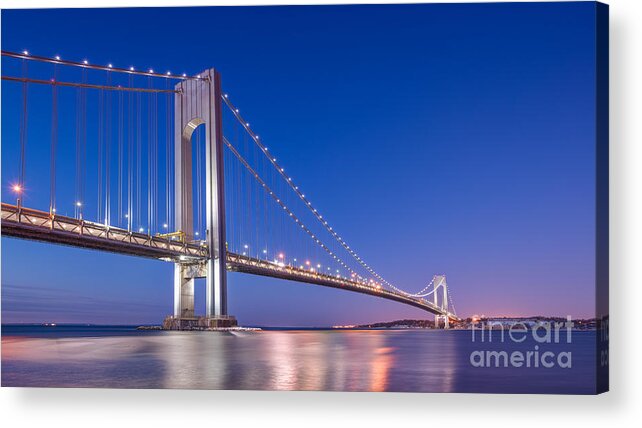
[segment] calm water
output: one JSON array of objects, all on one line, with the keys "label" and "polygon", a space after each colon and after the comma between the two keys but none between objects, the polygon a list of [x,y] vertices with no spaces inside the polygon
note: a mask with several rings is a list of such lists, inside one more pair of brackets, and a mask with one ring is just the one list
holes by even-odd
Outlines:
[{"label": "calm water", "polygon": [[224,389],[277,390],[391,391],[534,393],[567,393],[586,394],[593,393],[595,332],[573,332],[571,345],[563,337],[561,343],[539,345],[539,351],[572,352],[572,368],[474,367],[470,361],[471,352],[482,350],[530,351],[538,344],[530,337],[522,343],[494,343],[471,342],[471,331],[391,330],[350,331],[324,330],[289,330],[233,333],[137,331],[133,327],[2,326],[2,386]]}]

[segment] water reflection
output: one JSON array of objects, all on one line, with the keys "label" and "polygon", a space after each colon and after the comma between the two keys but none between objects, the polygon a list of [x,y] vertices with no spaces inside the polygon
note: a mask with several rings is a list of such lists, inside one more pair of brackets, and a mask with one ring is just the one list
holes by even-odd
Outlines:
[{"label": "water reflection", "polygon": [[394,348],[390,347],[380,347],[375,350],[375,356],[371,365],[371,376],[370,391],[380,392],[385,391],[388,383],[388,377],[389,371],[393,363],[394,359],[392,355]]},{"label": "water reflection", "polygon": [[[467,391],[507,392],[511,391],[560,392],[559,388],[580,393],[590,388],[591,358],[577,358],[578,366],[572,372],[483,370],[471,367],[468,360],[473,345],[468,332],[424,331],[264,331],[235,333],[197,332],[142,332],[124,335],[109,334],[102,337],[30,337],[2,336],[2,386],[73,386],[96,387],[285,390],[386,391],[419,391],[434,392]],[[592,336],[578,337],[577,349],[592,349]]]}]

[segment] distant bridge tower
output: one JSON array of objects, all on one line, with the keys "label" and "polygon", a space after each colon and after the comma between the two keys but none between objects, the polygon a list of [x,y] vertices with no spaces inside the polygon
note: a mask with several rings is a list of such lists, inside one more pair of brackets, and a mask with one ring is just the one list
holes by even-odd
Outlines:
[{"label": "distant bridge tower", "polygon": [[[206,191],[206,221],[207,231],[205,239],[209,250],[209,257],[206,264],[198,264],[191,260],[182,260],[175,264],[174,283],[174,328],[180,328],[194,324],[202,326],[227,326],[236,324],[236,319],[228,315],[227,296],[224,177],[221,88],[220,74],[213,68],[198,74],[199,78],[184,80],[176,85],[175,106],[175,196],[176,228],[184,233],[187,240],[194,240],[194,231],[192,183],[192,136],[197,127],[205,125]],[[194,307],[194,278],[206,277],[206,313],[204,319],[195,318]]]},{"label": "distant bridge tower", "polygon": [[[433,301],[434,305],[440,308],[444,313],[448,313],[448,293],[446,277],[445,275],[433,275],[433,282],[434,286]],[[448,315],[435,315],[435,328],[440,324],[441,319],[443,319],[445,329],[449,329],[449,319]],[[441,302],[439,296],[439,292],[441,289]]]}]

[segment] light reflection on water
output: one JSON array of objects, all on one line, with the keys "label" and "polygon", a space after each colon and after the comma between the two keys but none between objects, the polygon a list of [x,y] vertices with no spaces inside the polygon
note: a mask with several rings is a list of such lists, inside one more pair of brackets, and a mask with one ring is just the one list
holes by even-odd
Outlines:
[{"label": "light reflection on water", "polygon": [[[140,332],[124,335],[96,335],[92,337],[33,337],[4,335],[2,339],[2,386],[17,386],[219,389],[373,391],[478,392],[565,392],[589,393],[591,385],[591,362],[589,356],[579,353],[573,371],[539,371],[512,369],[481,369],[471,367],[469,361],[471,347],[470,333],[462,331],[273,331],[222,333],[216,332]],[[591,349],[592,337],[585,335],[575,347],[579,350]]]}]

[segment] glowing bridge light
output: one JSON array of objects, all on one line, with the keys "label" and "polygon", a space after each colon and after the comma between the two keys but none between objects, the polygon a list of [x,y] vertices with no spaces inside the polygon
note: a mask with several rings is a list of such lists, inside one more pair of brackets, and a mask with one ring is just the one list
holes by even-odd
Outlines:
[{"label": "glowing bridge light", "polygon": [[244,246],[245,249],[248,249],[249,247],[246,243]]},{"label": "glowing bridge light", "polygon": [[81,207],[82,205],[83,204],[79,201],[78,201],[74,204],[78,207]]},{"label": "glowing bridge light", "polygon": [[136,69],[132,66],[130,67],[129,68],[130,71],[134,71]]},{"label": "glowing bridge light", "polygon": [[199,232],[195,232],[195,236],[199,236]]},{"label": "glowing bridge light", "polygon": [[21,193],[23,189],[22,188],[19,184],[16,184],[12,186],[12,190],[16,193]]},{"label": "glowing bridge light", "polygon": [[55,60],[60,61],[61,59],[62,58],[58,55],[56,55],[55,58]]},{"label": "glowing bridge light", "polygon": [[284,257],[284,254],[283,253],[279,253],[278,257],[281,259],[285,258]]},{"label": "glowing bridge light", "polygon": [[86,60],[83,60],[83,64],[86,65],[90,64],[89,63],[88,60],[84,59]]},{"label": "glowing bridge light", "polygon": [[108,68],[113,68],[113,64],[109,63],[108,66]]},{"label": "glowing bridge light", "polygon": [[139,232],[142,232],[140,233],[144,232],[144,228],[142,227],[140,227],[139,230]]},{"label": "glowing bridge light", "polygon": [[267,250],[265,248],[263,251],[263,254],[267,254]]},{"label": "glowing bridge light", "polygon": [[168,228],[168,224],[166,222],[164,225],[163,223],[163,228],[167,229]]},{"label": "glowing bridge light", "polygon": [[23,54],[28,56],[29,54],[30,53],[26,50],[23,50],[22,54],[23,52]]}]

